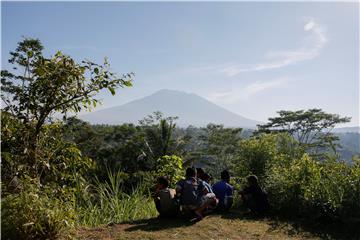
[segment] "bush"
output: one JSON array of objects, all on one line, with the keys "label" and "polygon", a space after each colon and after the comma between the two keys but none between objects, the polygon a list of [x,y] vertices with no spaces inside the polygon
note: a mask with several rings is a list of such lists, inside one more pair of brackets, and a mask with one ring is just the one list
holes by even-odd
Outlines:
[{"label": "bush", "polygon": [[169,156],[165,155],[166,156],[163,156],[157,160],[157,168],[156,172],[158,176],[165,176],[169,177],[171,187],[174,187],[177,182],[181,179],[183,178],[183,161],[180,157],[173,155]]},{"label": "bush", "polygon": [[44,189],[37,183],[31,183],[27,181],[21,185],[22,190],[17,193],[13,193],[2,198],[1,202],[2,208],[1,217],[2,215],[2,239],[55,239],[65,229],[73,227],[75,224],[75,209],[74,198],[68,197],[66,201],[54,197],[50,189]]},{"label": "bush", "polygon": [[360,203],[359,199],[360,188],[359,165],[356,164],[352,166],[342,162],[338,162],[333,159],[329,159],[323,162],[319,162],[304,154],[302,158],[294,160],[292,164],[286,167],[280,165],[274,166],[268,171],[266,184],[274,210],[289,215],[300,215],[315,220],[320,218],[347,222],[350,216],[360,219]]},{"label": "bush", "polygon": [[279,134],[264,134],[246,139],[240,141],[238,150],[237,151],[237,157],[234,161],[234,168],[236,176],[245,177],[251,174],[256,174],[262,181],[265,176],[268,169],[273,165],[289,166],[293,160],[300,156],[301,157],[303,153],[302,149],[298,145],[294,138],[288,134],[284,133]]},{"label": "bush", "polygon": [[67,142],[62,138],[61,132],[60,123],[56,123],[45,125],[40,135],[37,144],[36,157],[35,161],[30,161],[26,153],[27,149],[23,144],[19,144],[24,138],[22,134],[26,136],[27,131],[24,130],[24,126],[17,121],[13,120],[15,124],[11,124],[11,118],[6,120],[6,114],[1,118],[5,120],[1,135],[7,140],[2,145],[6,158],[2,165],[2,172],[6,173],[4,181],[2,183],[1,201],[2,207],[2,235],[4,239],[53,239],[60,234],[62,234],[64,229],[74,226],[76,218],[75,206],[76,202],[76,189],[84,188],[86,181],[85,177],[87,172],[92,166],[92,162],[89,158],[83,157],[81,153],[77,148],[75,144]]}]

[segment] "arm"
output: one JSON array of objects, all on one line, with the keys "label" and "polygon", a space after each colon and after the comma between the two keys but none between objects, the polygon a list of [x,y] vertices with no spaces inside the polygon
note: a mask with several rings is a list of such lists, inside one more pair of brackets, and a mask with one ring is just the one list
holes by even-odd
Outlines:
[{"label": "arm", "polygon": [[182,183],[180,182],[178,182],[175,189],[176,192],[175,197],[178,198],[181,196],[182,192]]}]

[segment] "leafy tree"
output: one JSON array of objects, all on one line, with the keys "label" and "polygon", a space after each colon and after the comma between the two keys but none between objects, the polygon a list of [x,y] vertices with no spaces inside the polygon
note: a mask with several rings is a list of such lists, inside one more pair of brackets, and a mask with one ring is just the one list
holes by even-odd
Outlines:
[{"label": "leafy tree", "polygon": [[198,163],[202,162],[210,167],[210,173],[214,174],[214,176],[219,177],[221,171],[225,169],[229,169],[233,167],[232,163],[236,156],[236,150],[241,139],[240,135],[242,130],[241,128],[226,128],[222,125],[208,124],[206,128],[203,128],[204,134],[199,137],[199,140],[203,142],[202,147],[200,151],[202,156],[203,161],[199,161],[200,159],[197,160]]},{"label": "leafy tree", "polygon": [[3,110],[9,112],[23,123],[25,127],[29,129],[29,133],[26,137],[26,141],[25,151],[29,152],[29,160],[33,162],[36,161],[36,150],[39,136],[45,123],[54,113],[59,112],[65,116],[69,112],[79,112],[83,109],[90,109],[92,105],[95,107],[98,101],[95,96],[100,90],[107,88],[114,96],[116,88],[121,87],[132,86],[132,81],[133,73],[129,73],[118,77],[109,70],[110,66],[107,60],[101,65],[85,60],[80,63],[75,62],[72,58],[58,51],[54,56],[48,58],[43,55],[43,47],[40,41],[36,39],[25,39],[17,44],[19,45],[14,52],[10,52],[11,57],[9,61],[13,66],[13,71],[1,70],[1,97],[5,105]]},{"label": "leafy tree", "polygon": [[178,117],[167,117],[165,118],[161,112],[154,112],[154,114],[150,115],[139,121],[140,124],[144,130],[145,136],[145,140],[146,150],[148,153],[148,157],[156,160],[162,156],[175,154],[181,148],[182,142],[182,138],[177,138],[175,139],[173,134],[176,127],[175,121]]},{"label": "leafy tree", "polygon": [[336,154],[336,145],[335,143],[339,138],[331,133],[331,131],[337,124],[349,122],[351,118],[347,117],[341,117],[337,114],[330,114],[325,112],[320,109],[308,109],[310,110],[288,111],[279,111],[279,117],[269,118],[269,122],[262,125],[258,125],[258,129],[256,133],[285,132],[290,134],[306,149],[313,152],[315,155],[319,153],[319,151],[330,147]]},{"label": "leafy tree", "polygon": [[76,144],[84,155],[89,157],[96,162],[96,174],[99,180],[107,180],[108,171],[114,172],[121,171],[131,174],[138,171],[149,170],[150,163],[147,162],[148,159],[142,159],[141,156],[147,148],[144,141],[145,137],[143,130],[140,126],[136,126],[132,124],[124,124],[115,126],[103,125],[91,125],[81,120],[73,118],[68,118],[64,127],[64,133],[66,138]]}]

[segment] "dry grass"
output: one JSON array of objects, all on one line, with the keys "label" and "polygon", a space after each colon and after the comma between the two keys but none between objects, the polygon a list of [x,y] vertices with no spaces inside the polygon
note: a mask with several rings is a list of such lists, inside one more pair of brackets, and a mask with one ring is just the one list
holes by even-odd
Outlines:
[{"label": "dry grass", "polygon": [[167,239],[232,239],[236,240],[257,239],[321,239],[307,231],[296,229],[288,223],[283,223],[276,221],[265,219],[257,219],[241,218],[241,215],[234,213],[224,215],[211,215],[199,222],[194,221],[187,219],[152,219],[137,221],[131,223],[117,224],[95,228],[82,228],[77,230],[77,239],[99,239],[106,240],[115,239],[119,240],[128,239]]}]

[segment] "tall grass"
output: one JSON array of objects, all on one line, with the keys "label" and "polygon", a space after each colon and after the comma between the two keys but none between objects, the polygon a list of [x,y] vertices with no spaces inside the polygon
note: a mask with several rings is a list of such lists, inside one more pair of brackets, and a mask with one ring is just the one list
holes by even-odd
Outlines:
[{"label": "tall grass", "polygon": [[83,200],[78,207],[78,212],[79,224],[85,226],[97,226],[101,224],[117,223],[138,220],[153,217],[157,215],[157,212],[149,191],[144,184],[140,184],[128,194],[124,192],[123,177],[121,172],[114,174],[108,171],[108,181],[106,182],[95,181],[95,184],[86,190]]}]

